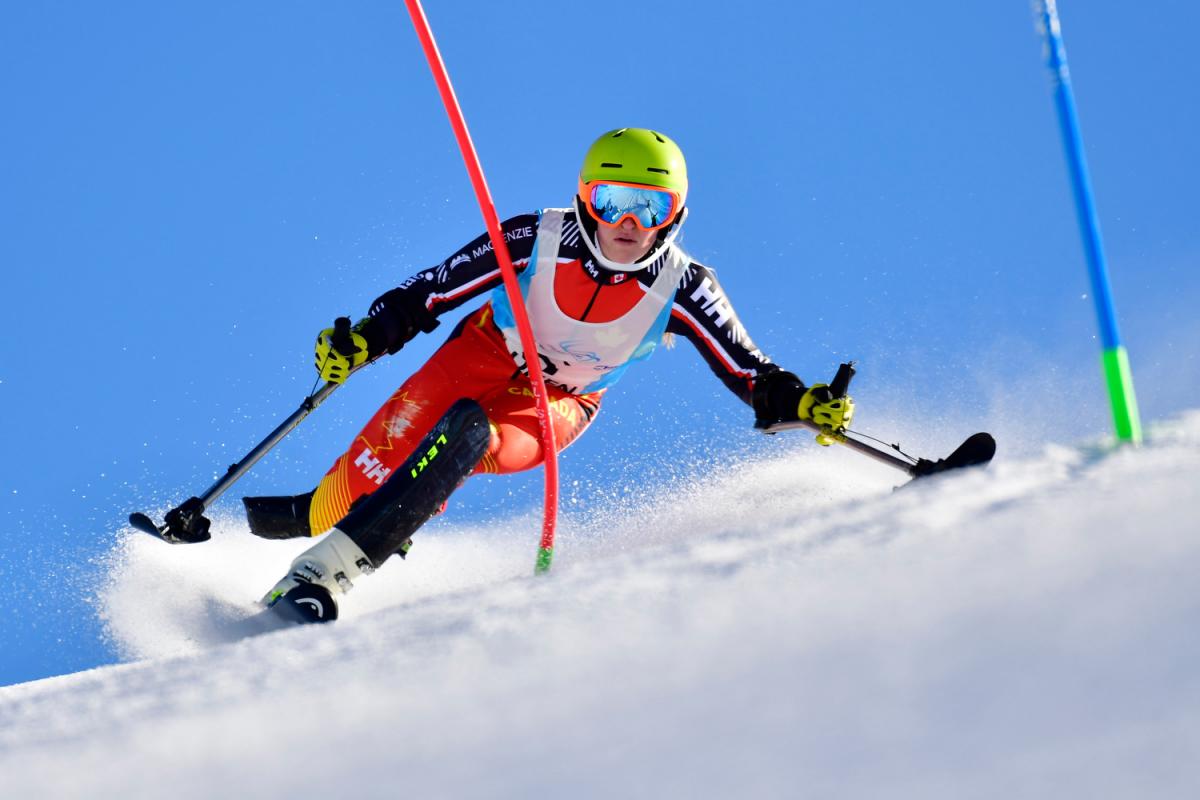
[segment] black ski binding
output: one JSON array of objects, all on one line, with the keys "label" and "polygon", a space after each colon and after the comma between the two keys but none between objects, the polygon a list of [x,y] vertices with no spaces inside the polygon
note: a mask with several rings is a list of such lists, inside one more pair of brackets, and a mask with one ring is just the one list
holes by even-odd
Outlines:
[{"label": "black ski binding", "polygon": [[147,515],[137,511],[129,516],[129,522],[134,528],[173,544],[189,544],[207,541],[211,538],[210,527],[211,521],[203,516],[204,504],[199,498],[193,497],[165,514],[165,525],[159,526]]}]

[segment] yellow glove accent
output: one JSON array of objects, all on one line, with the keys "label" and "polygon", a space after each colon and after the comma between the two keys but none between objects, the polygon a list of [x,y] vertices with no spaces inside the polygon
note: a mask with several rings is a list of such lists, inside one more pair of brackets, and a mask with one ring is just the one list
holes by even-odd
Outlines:
[{"label": "yellow glove accent", "polygon": [[348,354],[343,353],[336,349],[333,340],[335,328],[325,328],[318,336],[315,347],[315,366],[324,381],[340,384],[344,382],[352,369],[364,363],[368,357],[368,351],[366,339],[354,329],[349,332],[349,337],[356,351]]},{"label": "yellow glove accent", "polygon": [[855,409],[854,401],[848,396],[832,398],[827,384],[815,384],[807,390],[800,400],[798,411],[798,417],[803,420],[810,420],[822,426],[825,430],[816,436],[816,442],[824,447],[837,442],[837,436],[851,423]]}]

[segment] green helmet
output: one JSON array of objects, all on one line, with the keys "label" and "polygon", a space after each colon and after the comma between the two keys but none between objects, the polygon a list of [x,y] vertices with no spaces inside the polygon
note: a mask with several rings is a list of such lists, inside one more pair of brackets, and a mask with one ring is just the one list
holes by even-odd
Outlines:
[{"label": "green helmet", "polygon": [[622,128],[606,132],[592,144],[585,155],[580,173],[580,184],[598,180],[606,180],[660,187],[677,192],[680,196],[680,206],[685,205],[688,186],[685,158],[676,143],[661,133],[642,128]]}]

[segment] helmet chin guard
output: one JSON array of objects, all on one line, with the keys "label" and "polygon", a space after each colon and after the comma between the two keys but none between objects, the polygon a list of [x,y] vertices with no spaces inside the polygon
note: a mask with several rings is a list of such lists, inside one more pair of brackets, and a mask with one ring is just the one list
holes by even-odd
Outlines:
[{"label": "helmet chin guard", "polygon": [[577,194],[573,202],[577,218],[579,220],[581,237],[596,262],[609,270],[620,272],[635,272],[645,269],[675,241],[688,214],[686,206],[680,211],[676,221],[667,229],[667,234],[652,245],[650,249],[643,257],[632,263],[622,263],[606,258],[601,251],[598,241],[594,238],[597,225],[588,218],[592,225],[585,225],[584,221],[587,216],[586,210],[582,208],[580,199]]}]

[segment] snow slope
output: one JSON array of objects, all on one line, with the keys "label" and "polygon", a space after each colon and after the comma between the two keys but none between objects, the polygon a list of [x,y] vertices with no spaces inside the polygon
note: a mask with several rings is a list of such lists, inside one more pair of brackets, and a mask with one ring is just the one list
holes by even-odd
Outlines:
[{"label": "snow slope", "polygon": [[339,623],[244,638],[255,598],[279,576],[298,546],[252,539],[237,520],[218,520],[218,538],[202,547],[167,547],[137,534],[123,538],[101,599],[110,630],[130,660],[125,664],[0,689],[0,772],[4,797],[650,797],[1192,797],[1200,788],[1200,584],[1200,411],[1154,429],[1145,448],[1110,453],[1097,446],[1055,447],[1020,461],[999,457],[993,467],[891,492],[892,474],[851,454],[805,447],[785,459],[740,465],[728,473],[646,498],[644,506],[565,522],[552,575],[531,577],[536,519],[512,520],[503,534],[455,525],[450,514],[422,536],[407,563],[394,559],[347,596]]}]

